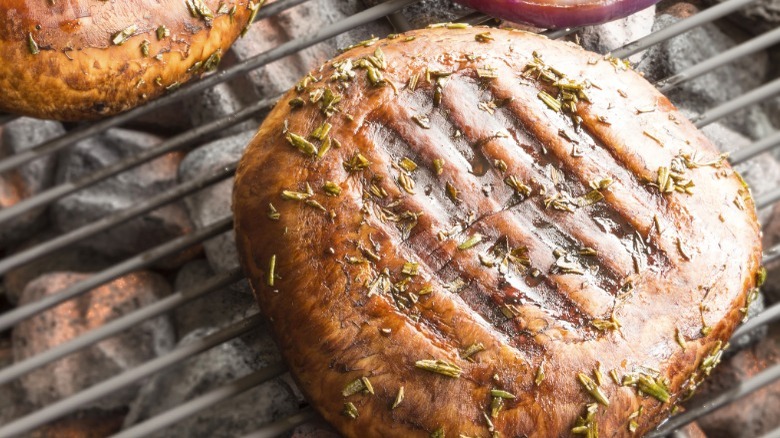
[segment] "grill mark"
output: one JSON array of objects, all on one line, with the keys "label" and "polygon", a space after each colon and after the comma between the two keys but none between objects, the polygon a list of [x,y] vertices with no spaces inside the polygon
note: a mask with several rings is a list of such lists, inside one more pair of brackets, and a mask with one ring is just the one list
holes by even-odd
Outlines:
[{"label": "grill mark", "polygon": [[[668,255],[651,231],[654,225],[654,218],[648,213],[666,210],[665,201],[640,180],[645,177],[633,167],[622,164],[618,151],[613,154],[600,140],[584,132],[577,138],[595,146],[593,150],[577,158],[571,156],[570,151],[558,134],[557,129],[566,129],[572,132],[570,122],[562,116],[558,116],[535,97],[536,92],[522,89],[529,86],[505,80],[500,76],[491,85],[494,89],[509,90],[515,98],[508,106],[515,118],[537,138],[544,142],[550,152],[583,184],[603,173],[602,169],[608,169],[615,182],[608,190],[603,191],[605,201],[599,203],[609,207],[601,212],[622,227],[627,227],[632,232],[638,232],[653,251],[653,256],[646,261],[662,271],[669,267]],[[659,215],[662,228],[671,229],[675,228],[666,215]],[[526,111],[530,107],[535,111]],[[545,119],[539,114],[546,114]]]},{"label": "grill mark", "polygon": [[[430,145],[435,143],[427,133],[436,129],[424,130],[421,128],[417,129],[411,120],[409,114],[404,114],[404,111],[399,109],[400,114],[393,114],[394,108],[384,108],[382,112],[388,115],[383,120],[390,124],[392,129],[404,134],[412,141],[416,142],[415,146],[421,155],[429,154],[433,150]],[[535,250],[533,243],[531,246],[532,259],[539,259],[543,253],[548,262],[547,266],[551,265],[555,262],[552,256],[551,249],[544,244],[539,250]],[[478,205],[480,213],[484,216],[485,210],[492,214],[503,209],[492,200],[479,198],[483,201]],[[459,187],[467,186],[471,187],[475,186],[473,176],[467,176],[464,178],[460,175],[453,175],[461,179],[455,181]],[[518,226],[514,225],[508,228],[508,235],[517,234],[512,232]],[[565,317],[566,312],[559,309],[555,312],[561,317]],[[574,321],[572,321],[573,325],[582,325],[582,320],[578,318]],[[531,229],[532,225],[526,221],[524,228]],[[594,309],[591,307],[586,309],[587,313],[592,313]],[[579,307],[570,304],[565,308]],[[605,302],[603,297],[595,302]],[[533,252],[538,252],[539,257],[535,257]],[[526,241],[533,238],[530,236],[526,236]],[[452,254],[452,249],[448,249],[447,253]],[[546,307],[544,303],[539,303],[541,307]],[[439,148],[446,147],[445,145],[439,145]],[[406,124],[400,122],[409,120]],[[484,270],[478,267],[477,270]],[[579,288],[583,285],[576,285]],[[517,216],[516,219],[522,219]],[[441,248],[446,249],[443,245]],[[486,230],[485,233],[489,235]],[[454,245],[449,246],[454,247]]]}]

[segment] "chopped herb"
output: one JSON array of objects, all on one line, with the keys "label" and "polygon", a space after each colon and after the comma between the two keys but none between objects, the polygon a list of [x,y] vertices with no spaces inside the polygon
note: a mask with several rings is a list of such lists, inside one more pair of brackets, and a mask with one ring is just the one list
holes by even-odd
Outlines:
[{"label": "chopped herb", "polygon": [[580,382],[585,388],[594,398],[599,403],[605,406],[609,406],[609,401],[606,395],[596,383],[588,376],[580,371],[577,376]]},{"label": "chopped herb", "polygon": [[341,49],[339,50],[343,52],[359,47],[369,47],[373,45],[380,40],[379,39],[378,37],[372,37],[372,38],[364,40],[354,44]]},{"label": "chopped herb", "polygon": [[503,390],[497,389],[492,389],[490,392],[492,397],[497,397],[505,399],[515,399],[516,397],[515,395]]},{"label": "chopped herb", "polygon": [[447,195],[448,195],[453,202],[458,203],[460,202],[458,190],[448,181],[445,186]]},{"label": "chopped herb", "polygon": [[356,172],[364,169],[368,167],[372,164],[366,157],[359,153],[355,153],[349,160],[343,163],[343,167],[349,172]]},{"label": "chopped herb", "polygon": [[340,195],[342,191],[341,187],[336,183],[331,181],[326,181],[323,186],[323,190],[325,191],[327,195],[331,196],[336,197]]},{"label": "chopped herb", "polygon": [[483,32],[485,33],[476,34],[474,39],[478,42],[486,43],[494,40],[490,32]]},{"label": "chopped herb", "polygon": [[313,144],[307,140],[303,136],[290,132],[288,132],[286,136],[287,141],[293,146],[303,153],[309,155],[316,155],[318,152],[318,148]]},{"label": "chopped herb", "polygon": [[466,240],[460,244],[458,245],[458,249],[461,250],[466,250],[471,248],[475,246],[481,242],[482,238],[481,234],[477,233],[476,233],[470,237]]},{"label": "chopped herb", "polygon": [[515,193],[524,197],[529,197],[532,192],[531,188],[523,183],[514,175],[510,175],[504,179],[504,182],[515,191]]},{"label": "chopped herb", "polygon": [[326,136],[322,142],[322,143],[317,154],[317,158],[322,158],[329,150],[331,146],[332,142],[337,142],[337,140],[331,140],[331,136]]},{"label": "chopped herb", "polygon": [[396,395],[395,399],[391,407],[391,410],[396,408],[401,404],[404,399],[404,388],[405,387],[401,386],[398,391]]},{"label": "chopped herb", "polygon": [[242,30],[240,36],[243,37],[247,34],[251,26],[255,20],[260,9],[266,1],[264,0],[260,0],[257,4],[250,0],[246,8],[251,12],[245,26]]},{"label": "chopped herb", "polygon": [[495,161],[494,159],[494,166],[502,172],[502,173],[507,171],[508,167],[505,161],[500,159],[496,159]]},{"label": "chopped herb", "polygon": [[359,415],[359,413],[357,409],[353,403],[349,402],[348,402],[344,404],[344,408],[342,412],[343,415],[347,417],[352,419],[356,419]]},{"label": "chopped herb", "polygon": [[431,360],[428,359],[424,360],[420,360],[415,363],[415,367],[431,372],[454,378],[459,378],[462,372],[462,369],[456,365],[444,360],[436,359],[438,360]]},{"label": "chopped herb", "polygon": [[446,438],[446,435],[444,427],[440,427],[430,434],[430,438]]},{"label": "chopped herb", "polygon": [[586,406],[586,415],[577,419],[574,426],[571,430],[571,434],[584,435],[588,438],[598,438],[598,424],[595,417],[598,410],[598,403],[591,403]]},{"label": "chopped herb", "polygon": [[203,0],[184,0],[189,10],[191,15],[196,18],[202,18],[205,22],[210,22],[214,17],[213,13]]},{"label": "chopped herb", "polygon": [[229,13],[229,10],[227,6],[224,2],[220,2],[220,3],[217,10],[217,14],[224,15]]},{"label": "chopped herb", "polygon": [[703,371],[706,376],[709,376],[712,371],[720,362],[724,350],[728,345],[726,347],[722,347],[722,343],[719,339],[713,348],[708,355],[702,362],[699,368]]},{"label": "chopped herb", "polygon": [[504,403],[504,399],[500,397],[493,396],[491,400],[490,413],[490,418],[496,419],[503,408]]},{"label": "chopped herb", "polygon": [[274,287],[275,278],[276,254],[272,255],[269,262],[269,266],[267,282],[268,286]]},{"label": "chopped herb", "polygon": [[120,31],[113,35],[111,42],[115,45],[120,45],[124,44],[127,40],[135,34],[137,30],[137,25],[132,25]]},{"label": "chopped herb", "polygon": [[327,213],[327,209],[323,206],[317,201],[312,199],[308,199],[304,201],[306,205],[322,211]]},{"label": "chopped herb", "polygon": [[293,200],[302,201],[308,199],[313,195],[311,193],[297,192],[295,191],[283,190],[281,195],[283,199],[288,200]]},{"label": "chopped herb", "polygon": [[324,123],[314,130],[310,135],[310,137],[314,138],[321,141],[327,136],[332,126],[329,122],[322,122]]},{"label": "chopped herb", "polygon": [[755,288],[759,288],[764,285],[765,282],[767,277],[767,272],[766,268],[762,266],[763,267],[760,267],[755,277]]},{"label": "chopped herb", "polygon": [[644,393],[649,395],[666,404],[670,399],[671,396],[668,389],[663,383],[662,381],[646,374],[640,374],[637,384],[637,388]]},{"label": "chopped herb", "polygon": [[541,100],[551,109],[556,112],[560,112],[562,107],[561,101],[560,102],[545,91],[542,91],[538,93],[537,97]]},{"label": "chopped herb", "polygon": [[430,129],[430,121],[427,115],[413,115],[412,118],[419,126],[425,129]]},{"label": "chopped herb", "polygon": [[406,157],[403,157],[399,164],[399,166],[408,172],[411,172],[417,169],[417,164],[412,160]]},{"label": "chopped herb", "polygon": [[590,323],[598,330],[603,331],[614,330],[618,330],[621,326],[619,322],[615,319],[614,312],[609,320],[599,319],[595,319]]},{"label": "chopped herb", "polygon": [[39,47],[34,38],[31,31],[30,33],[29,31],[27,41],[30,54],[35,55],[39,54],[40,52]]},{"label": "chopped herb", "polygon": [[419,73],[415,73],[410,76],[407,86],[407,88],[411,91],[415,91],[416,87],[419,77]]},{"label": "chopped herb", "polygon": [[446,161],[440,158],[438,158],[433,160],[433,164],[435,173],[437,176],[442,174],[445,162]]},{"label": "chopped herb", "polygon": [[272,220],[279,220],[281,216],[279,212],[277,210],[273,205],[274,204],[269,203],[269,208],[267,214],[268,217]]},{"label": "chopped herb", "polygon": [[214,52],[204,61],[202,68],[204,72],[215,71],[221,61],[222,50],[219,48]]},{"label": "chopped herb", "polygon": [[544,380],[546,376],[545,375],[544,366],[545,362],[543,359],[537,370],[534,382],[536,386],[539,386]]},{"label": "chopped herb", "polygon": [[468,23],[447,23],[446,26],[447,29],[463,29],[471,27]]},{"label": "chopped herb", "polygon": [[685,342],[686,342],[683,335],[679,328],[677,328],[676,331],[676,341],[683,351],[686,351],[686,347]]},{"label": "chopped herb", "polygon": [[498,78],[497,71],[496,73],[496,68],[488,65],[476,69],[477,75],[480,78],[486,79],[491,79]]},{"label": "chopped herb", "polygon": [[406,172],[400,172],[398,178],[398,182],[402,189],[409,194],[414,195],[415,182]]},{"label": "chopped herb", "polygon": [[158,40],[161,40],[165,38],[170,36],[170,30],[164,25],[160,25],[156,30],[156,36]]},{"label": "chopped herb", "polygon": [[305,103],[305,101],[299,97],[296,97],[288,101],[288,104],[293,108],[298,108],[302,107]]},{"label": "chopped herb", "polygon": [[477,353],[485,350],[484,344],[480,343],[475,343],[470,346],[461,354],[461,358],[466,359],[470,359],[473,355]]},{"label": "chopped herb", "polygon": [[146,40],[144,40],[140,45],[140,49],[143,57],[148,57],[149,55],[149,51],[150,41]]}]

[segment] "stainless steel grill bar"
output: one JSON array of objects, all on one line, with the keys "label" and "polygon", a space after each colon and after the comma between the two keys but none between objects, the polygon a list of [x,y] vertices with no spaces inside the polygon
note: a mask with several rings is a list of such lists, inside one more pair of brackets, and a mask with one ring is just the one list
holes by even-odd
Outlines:
[{"label": "stainless steel grill bar", "polygon": [[780,78],[776,79],[750,91],[732,100],[707,111],[699,116],[692,119],[696,127],[700,128],[720,119],[730,114],[753,104],[758,103],[775,95],[780,93]]},{"label": "stainless steel grill bar", "polygon": [[656,430],[647,435],[647,438],[660,438],[694,421],[698,418],[712,412],[725,405],[739,399],[780,379],[780,363],[764,370],[758,374],[710,400],[683,413],[671,418]]},{"label": "stainless steel grill bar", "polygon": [[274,438],[285,432],[292,429],[297,426],[313,420],[318,417],[311,407],[307,407],[297,414],[285,418],[272,423],[255,432],[244,436],[243,438]]},{"label": "stainless steel grill bar", "polygon": [[730,0],[705,9],[692,16],[651,34],[612,52],[612,55],[619,58],[625,58],[690,30],[701,25],[709,23],[756,1],[757,0]]},{"label": "stainless steel grill bar", "polygon": [[76,394],[54,403],[4,426],[0,427],[0,436],[4,437],[22,434],[76,411],[79,407],[95,401],[109,394],[215,346],[248,332],[251,329],[260,325],[262,320],[259,315],[254,315],[236,323],[222,330],[188,344],[180,346],[168,353],[100,383]]},{"label": "stainless steel grill bar", "polygon": [[656,85],[661,92],[666,92],[672,89],[678,85],[688,80],[693,79],[744,56],[757,52],[780,42],[780,27],[745,42],[685,70],[658,82]]},{"label": "stainless steel grill bar", "polygon": [[748,160],[779,145],[780,145],[780,131],[777,131],[764,138],[744,148],[730,154],[729,162],[734,165],[739,164]]},{"label": "stainless steel grill bar", "polygon": [[126,222],[169,203],[174,202],[188,195],[215,183],[222,181],[233,176],[235,172],[237,163],[233,163],[208,174],[202,177],[185,182],[163,192],[158,195],[124,210],[73,230],[45,242],[29,248],[4,259],[0,260],[0,276],[15,268],[46,255]]},{"label": "stainless steel grill bar", "polygon": [[250,374],[211,391],[184,404],[156,416],[144,422],[124,430],[112,437],[114,438],[141,438],[160,430],[212,406],[245,392],[285,373],[286,369],[283,364],[277,363],[265,367]]},{"label": "stainless steel grill bar", "polygon": [[769,206],[780,200],[780,187],[777,187],[772,190],[764,194],[756,199],[756,205],[757,209],[761,209]]},{"label": "stainless steel grill bar", "polygon": [[118,115],[82,128],[78,128],[62,136],[0,161],[0,174],[32,160],[50,154],[112,127],[120,125],[139,116],[167,105],[268,64],[359,26],[381,18],[419,0],[389,0],[321,29],[313,37],[292,40],[198,81],[191,82],[174,92]]},{"label": "stainless steel grill bar", "polygon": [[764,255],[761,263],[765,265],[772,262],[780,258],[780,244],[778,244],[768,250],[764,250]]},{"label": "stainless steel grill bar", "polygon": [[[7,208],[0,210],[0,226],[10,220],[33,209],[47,205],[68,195],[168,153],[191,145],[195,143],[202,143],[221,130],[242,122],[269,108],[278,100],[279,96],[269,99],[263,99],[225,117],[210,122],[171,138],[150,149],[101,169],[77,181],[66,182],[35,195]],[[4,271],[0,270],[0,274]]]},{"label": "stainless steel grill bar", "polygon": [[291,8],[310,1],[311,0],[277,0],[267,5],[264,5],[258,12],[255,18],[254,22],[258,21],[275,16],[284,11]]},{"label": "stainless steel grill bar", "polygon": [[154,303],[111,321],[100,327],[39,354],[15,363],[10,366],[0,370],[0,386],[5,384],[31,371],[124,331],[143,321],[163,314],[204,295],[234,283],[244,277],[240,270],[236,269],[230,272],[216,275],[201,285],[190,290],[178,291]]},{"label": "stainless steel grill bar", "polygon": [[0,315],[0,331],[7,329],[20,321],[43,311],[121,276],[133,271],[147,266],[167,256],[178,252],[188,247],[230,230],[232,226],[232,216],[217,221],[210,225],[185,236],[172,240],[128,259],[96,274],[54,295],[50,295],[35,302],[24,305]]}]

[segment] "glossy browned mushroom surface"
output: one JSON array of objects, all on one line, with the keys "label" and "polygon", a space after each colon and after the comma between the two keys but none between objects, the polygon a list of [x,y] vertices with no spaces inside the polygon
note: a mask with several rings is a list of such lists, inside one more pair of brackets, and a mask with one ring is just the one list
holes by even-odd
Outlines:
[{"label": "glossy browned mushroom surface", "polygon": [[363,43],[316,70],[285,95],[260,128],[238,167],[234,195],[235,228],[242,262],[293,375],[318,411],[347,437],[475,436],[593,436],[638,436],[657,426],[716,364],[757,281],[761,250],[753,200],[739,177],[704,136],[660,93],[624,63],[530,33],[446,26]]},{"label": "glossy browned mushroom surface", "polygon": [[73,121],[99,118],[124,111],[173,89],[194,77],[215,68],[225,52],[246,26],[252,14],[261,5],[250,0],[143,0],[121,1],[79,0],[1,0],[0,7],[0,62],[0,110],[36,117]]}]

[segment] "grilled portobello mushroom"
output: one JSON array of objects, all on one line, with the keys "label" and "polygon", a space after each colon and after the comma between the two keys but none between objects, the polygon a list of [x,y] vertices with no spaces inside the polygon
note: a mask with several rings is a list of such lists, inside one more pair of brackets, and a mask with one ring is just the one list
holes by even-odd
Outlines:
[{"label": "grilled portobello mushroom", "polygon": [[293,376],[317,410],[347,437],[627,436],[644,434],[661,422],[713,370],[745,310],[747,301],[760,279],[760,231],[749,189],[709,141],[663,95],[624,62],[528,32],[444,25],[360,43],[302,79],[272,110],[247,149],[236,174],[233,203],[236,237],[243,265]]},{"label": "grilled portobello mushroom", "polygon": [[122,112],[174,89],[194,77],[217,68],[222,56],[259,10],[263,0],[208,0],[60,1],[4,0],[0,7],[0,60],[0,110],[34,117],[73,121],[95,119]]}]

